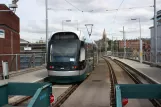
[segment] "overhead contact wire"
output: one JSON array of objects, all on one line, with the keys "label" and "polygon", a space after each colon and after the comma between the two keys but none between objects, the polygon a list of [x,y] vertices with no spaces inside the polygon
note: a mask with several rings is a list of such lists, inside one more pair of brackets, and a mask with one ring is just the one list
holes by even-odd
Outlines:
[{"label": "overhead contact wire", "polygon": [[66,0],[65,1],[72,6],[79,11],[84,12],[78,8],[68,1]]}]

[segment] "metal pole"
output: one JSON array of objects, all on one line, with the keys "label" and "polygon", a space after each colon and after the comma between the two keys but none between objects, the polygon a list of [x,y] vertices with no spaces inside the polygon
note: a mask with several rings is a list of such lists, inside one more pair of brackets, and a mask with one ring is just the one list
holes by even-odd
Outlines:
[{"label": "metal pole", "polygon": [[126,56],[126,41],[125,37],[124,26],[123,27],[123,33],[124,45],[124,59]]},{"label": "metal pole", "polygon": [[104,42],[105,48],[104,46],[105,50],[105,55],[107,55],[107,51],[106,44],[106,37]]},{"label": "metal pole", "polygon": [[99,43],[100,45],[100,57],[101,55],[101,42]]},{"label": "metal pole", "polygon": [[97,65],[99,61],[99,50],[97,48]]},{"label": "metal pole", "polygon": [[117,52],[117,58],[118,56],[118,41],[116,37],[116,44],[117,48],[116,46],[117,50],[116,48]]},{"label": "metal pole", "polygon": [[45,54],[45,65],[46,63],[46,52]]},{"label": "metal pole", "polygon": [[112,38],[112,55],[114,55],[114,46],[113,35]]},{"label": "metal pole", "polygon": [[141,32],[141,26],[140,19],[139,17],[139,21],[140,33],[140,62],[141,64],[143,60],[143,56],[142,45]]},{"label": "metal pole", "polygon": [[[46,5],[46,53],[48,53],[48,0],[45,0],[45,5]],[[45,59],[48,60],[48,58]],[[46,54],[47,55],[47,54]],[[46,57],[47,57],[47,56]]]},{"label": "metal pole", "polygon": [[156,8],[156,0],[154,0],[154,29],[155,43],[155,63],[157,63],[157,21]]},{"label": "metal pole", "polygon": [[18,64],[17,53],[16,56],[16,71],[18,71]]},{"label": "metal pole", "polygon": [[78,19],[77,21],[77,32],[78,30]]},{"label": "metal pole", "polygon": [[63,25],[63,19],[62,22],[62,32],[64,30]]},{"label": "metal pole", "polygon": [[111,56],[112,54],[112,43],[113,37],[112,35],[111,44]]},{"label": "metal pole", "polygon": [[35,67],[35,58],[36,60],[35,56],[36,57],[34,52],[33,57],[33,67]]}]

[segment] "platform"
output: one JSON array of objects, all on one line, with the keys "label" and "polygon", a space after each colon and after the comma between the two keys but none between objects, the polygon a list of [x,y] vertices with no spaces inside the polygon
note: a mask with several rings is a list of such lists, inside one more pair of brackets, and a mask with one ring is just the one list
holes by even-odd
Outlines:
[{"label": "platform", "polygon": [[61,107],[109,107],[110,105],[110,99],[109,95],[110,91],[110,86],[109,75],[107,65],[103,59],[102,59],[96,67],[95,69],[88,78],[88,79],[85,80],[75,91],[64,103]]},{"label": "platform", "polygon": [[135,69],[141,73],[147,76],[156,82],[156,83],[161,84],[161,68],[155,67],[151,67],[150,65],[142,63],[127,59],[123,59],[115,57],[111,57],[112,59],[116,59],[126,64]]},{"label": "platform", "polygon": [[48,76],[47,71],[46,69],[42,69],[40,70],[36,70],[38,71],[31,72],[16,76],[10,78],[5,80],[0,80],[0,85],[10,82],[25,82],[23,83],[27,82],[32,83],[37,82],[42,80]]},{"label": "platform", "polygon": [[[155,64],[148,61],[143,61],[144,64],[153,65],[159,68],[161,68],[161,63],[159,63]],[[127,58],[127,59],[135,61],[140,62],[139,60],[131,59],[132,58]]]}]

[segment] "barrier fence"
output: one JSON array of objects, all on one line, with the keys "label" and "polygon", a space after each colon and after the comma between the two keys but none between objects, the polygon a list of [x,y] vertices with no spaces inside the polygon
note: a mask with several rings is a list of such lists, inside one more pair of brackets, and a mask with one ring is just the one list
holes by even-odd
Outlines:
[{"label": "barrier fence", "polygon": [[[139,62],[140,58],[139,52],[134,52],[136,53],[132,52],[126,52],[124,55],[124,52],[115,52],[111,53],[112,55],[113,56],[123,58],[131,59],[138,60]],[[152,62],[155,62],[155,57],[154,53],[147,52],[143,52],[142,57],[144,62],[150,62],[148,63]],[[161,63],[161,53],[158,52],[158,57],[157,55],[158,59],[157,57],[158,60],[158,63]]]},{"label": "barrier fence", "polygon": [[32,54],[0,54],[0,71],[2,71],[2,61],[4,62],[8,62],[8,65],[9,71],[16,71],[24,69],[33,67],[40,66],[46,63],[46,53],[34,53]]}]

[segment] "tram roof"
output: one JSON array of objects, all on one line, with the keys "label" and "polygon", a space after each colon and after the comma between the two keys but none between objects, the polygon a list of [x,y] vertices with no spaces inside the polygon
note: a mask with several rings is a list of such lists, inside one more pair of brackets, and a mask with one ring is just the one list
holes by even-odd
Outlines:
[{"label": "tram roof", "polygon": [[62,31],[52,32],[51,36],[52,38],[52,35],[56,33],[62,32],[66,33],[64,32],[70,32],[74,33],[78,36],[79,40],[84,41],[90,43],[94,43],[96,46],[96,43],[91,39],[90,39],[89,35],[84,33],[83,31],[79,30],[80,31],[74,30],[70,30],[72,31]]},{"label": "tram roof", "polygon": [[79,40],[84,41],[86,41],[84,40],[88,37],[85,37],[84,33],[81,31],[59,31],[55,32],[52,32],[51,36],[52,38],[52,35],[56,34],[54,33],[58,33],[61,32],[59,33],[65,32],[63,33],[70,32],[74,33],[78,36]]}]

